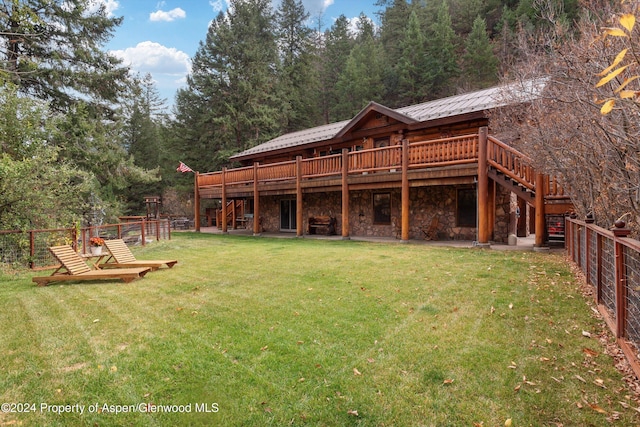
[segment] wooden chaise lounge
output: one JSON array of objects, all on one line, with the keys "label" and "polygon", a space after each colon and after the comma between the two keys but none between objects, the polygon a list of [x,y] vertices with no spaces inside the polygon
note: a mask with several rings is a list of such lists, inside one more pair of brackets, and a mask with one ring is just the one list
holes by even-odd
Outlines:
[{"label": "wooden chaise lounge", "polygon": [[119,239],[115,239],[113,240],[105,240],[105,245],[111,254],[110,258],[100,267],[114,267],[118,268],[137,267],[150,267],[153,271],[164,265],[171,269],[178,261],[176,260],[137,260],[123,240]]},{"label": "wooden chaise lounge", "polygon": [[51,282],[70,281],[103,280],[115,280],[120,279],[127,283],[131,281],[142,277],[152,269],[148,268],[132,268],[112,270],[91,270],[83,258],[78,254],[74,250],[70,245],[50,247],[49,249],[61,265],[49,276],[33,277],[32,280],[40,286],[45,286]]}]

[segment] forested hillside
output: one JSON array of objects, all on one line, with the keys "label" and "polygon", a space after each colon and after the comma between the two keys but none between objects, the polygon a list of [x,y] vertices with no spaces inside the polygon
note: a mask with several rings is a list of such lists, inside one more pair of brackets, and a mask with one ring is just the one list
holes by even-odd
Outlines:
[{"label": "forested hillside", "polygon": [[356,23],[342,16],[332,22],[325,16],[309,16],[300,0],[282,0],[275,11],[270,0],[231,0],[229,10],[214,17],[192,60],[192,70],[186,86],[176,94],[173,110],[166,112],[167,101],[160,98],[150,76],[131,75],[117,59],[107,54],[103,46],[122,20],[110,17],[90,0],[21,0],[0,3],[2,82],[0,112],[0,228],[50,227],[114,219],[117,215],[143,213],[142,195],[163,194],[166,208],[175,214],[189,211],[188,202],[193,183],[191,175],[175,173],[179,160],[204,173],[228,165],[228,156],[284,133],[350,118],[372,100],[393,108],[490,86],[523,74],[538,75],[549,72],[549,59],[560,74],[562,66],[558,53],[582,40],[586,25],[603,26],[617,12],[618,3],[606,7],[608,17],[597,0],[580,4],[577,0],[378,0],[376,17],[360,16]]}]

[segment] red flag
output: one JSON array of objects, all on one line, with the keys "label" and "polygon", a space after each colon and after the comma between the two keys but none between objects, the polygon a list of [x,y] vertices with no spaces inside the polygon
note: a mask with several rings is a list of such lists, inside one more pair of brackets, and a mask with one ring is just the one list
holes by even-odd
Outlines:
[{"label": "red flag", "polygon": [[182,162],[181,161],[177,169],[178,172],[183,172],[181,173],[190,172],[194,172],[191,168]]}]

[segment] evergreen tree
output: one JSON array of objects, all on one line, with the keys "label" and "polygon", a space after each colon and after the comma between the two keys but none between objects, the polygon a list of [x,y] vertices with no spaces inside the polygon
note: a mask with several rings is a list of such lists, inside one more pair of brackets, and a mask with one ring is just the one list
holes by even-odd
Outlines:
[{"label": "evergreen tree", "polygon": [[338,87],[338,81],[345,68],[352,48],[355,42],[349,33],[349,23],[347,19],[344,15],[340,15],[329,30],[325,35],[325,48],[322,55],[322,60],[323,64],[321,76],[321,94],[324,123],[331,123],[342,119],[335,109],[343,96]]},{"label": "evergreen tree", "polygon": [[17,85],[21,92],[50,102],[53,108],[65,109],[80,99],[87,100],[95,107],[108,108],[126,89],[127,69],[121,66],[120,61],[103,50],[103,46],[123,19],[107,17],[104,5],[95,10],[95,2],[88,0],[13,0],[0,2],[0,25],[3,29],[0,33],[0,71],[5,79]]},{"label": "evergreen tree", "polygon": [[478,15],[474,22],[472,31],[467,38],[465,42],[465,52],[463,56],[463,76],[465,82],[469,85],[469,89],[478,89],[488,87],[497,83],[498,79],[497,72],[498,60],[493,51],[491,43],[487,33],[485,20]]},{"label": "evergreen tree", "polygon": [[305,24],[309,16],[300,0],[283,0],[277,12],[278,36],[282,66],[280,81],[283,94],[283,104],[287,110],[285,131],[289,132],[316,126],[320,119],[320,114],[317,96],[318,90],[318,77],[314,67],[314,57],[312,39],[312,30]]},{"label": "evergreen tree", "polygon": [[274,24],[275,19],[268,0],[259,0],[248,2],[241,0],[232,0],[226,15],[221,13],[209,27],[205,42],[201,42],[193,61],[192,72],[188,79],[188,89],[178,93],[176,107],[180,131],[178,137],[182,139],[185,149],[195,150],[197,159],[194,164],[200,171],[215,170],[227,162],[230,155],[277,136],[282,129],[284,118],[280,96],[277,71],[279,66]]},{"label": "evergreen tree", "polygon": [[384,89],[382,74],[382,53],[381,46],[375,37],[374,28],[371,21],[365,15],[360,15],[357,38],[358,43],[352,50],[347,60],[345,69],[339,78],[336,86],[341,97],[336,109],[336,115],[338,120],[350,119],[371,101],[379,101],[383,95]]},{"label": "evergreen tree", "polygon": [[[410,17],[410,13],[416,11],[417,7],[410,8],[406,0],[388,0],[386,9],[380,15],[381,26],[380,31],[380,41],[382,45],[384,53],[384,71],[383,71],[385,90],[384,98],[386,102],[385,105],[392,107],[399,107],[404,105],[405,99],[400,95],[404,90],[400,86],[400,73],[399,69],[403,56],[403,51],[400,41],[404,40],[406,30]],[[383,2],[376,3],[380,6],[385,4],[384,0]]]},{"label": "evergreen tree", "polygon": [[456,44],[457,38],[452,26],[451,18],[446,0],[443,0],[437,10],[436,20],[431,24],[431,35],[428,40],[427,54],[427,65],[429,72],[429,99],[435,99],[453,94],[455,91],[454,84],[459,74],[459,68],[457,63]]},{"label": "evergreen tree", "polygon": [[404,35],[399,44],[403,50],[397,67],[399,78],[399,82],[397,91],[397,95],[401,105],[408,105],[420,102],[424,99],[427,94],[425,90],[427,87],[427,70],[425,52],[426,39],[421,29],[417,14],[413,11],[410,15]]}]

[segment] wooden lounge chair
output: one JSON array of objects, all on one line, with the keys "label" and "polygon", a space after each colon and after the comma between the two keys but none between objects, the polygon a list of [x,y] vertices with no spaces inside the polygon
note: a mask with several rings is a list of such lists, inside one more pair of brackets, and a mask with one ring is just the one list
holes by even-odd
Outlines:
[{"label": "wooden lounge chair", "polygon": [[49,249],[55,257],[61,264],[50,276],[34,277],[31,279],[40,286],[45,286],[51,282],[66,281],[101,280],[111,280],[120,279],[127,283],[135,279],[143,277],[151,268],[134,268],[111,270],[91,270],[85,261],[80,255],[76,253],[72,247],[67,245],[51,247]]},{"label": "wooden lounge chair", "polygon": [[150,267],[153,271],[164,265],[171,269],[178,261],[176,260],[137,260],[123,240],[119,239],[115,239],[113,240],[106,240],[105,245],[111,254],[111,256],[106,263],[100,265],[102,268],[107,267],[115,267],[119,268],[134,267]]}]

